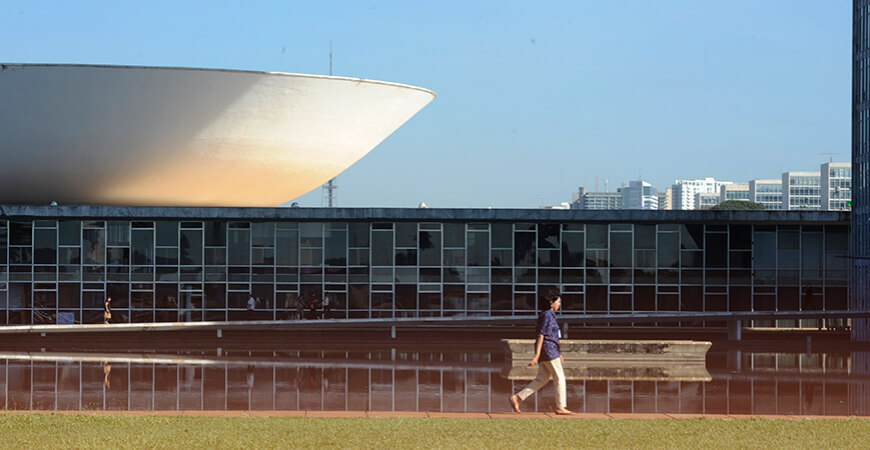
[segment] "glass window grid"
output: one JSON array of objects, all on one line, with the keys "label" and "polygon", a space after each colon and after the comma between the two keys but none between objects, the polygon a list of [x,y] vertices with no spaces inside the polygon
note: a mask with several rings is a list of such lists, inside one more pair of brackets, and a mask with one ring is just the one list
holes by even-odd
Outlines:
[{"label": "glass window grid", "polygon": [[[9,253],[7,250],[6,254],[7,260],[3,261],[5,266],[2,273],[10,272],[19,275],[11,277],[13,282],[18,281],[30,282],[32,286],[31,292],[34,296],[38,293],[51,293],[56,294],[59,292],[58,283],[90,283],[88,288],[81,289],[82,295],[94,293],[106,293],[106,283],[115,284],[119,284],[127,283],[126,295],[131,295],[135,293],[155,293],[154,286],[167,285],[174,285],[174,292],[179,293],[202,293],[203,280],[202,275],[205,269],[204,265],[192,266],[184,266],[180,265],[180,261],[176,261],[176,265],[169,265],[164,267],[171,267],[180,269],[185,268],[190,268],[199,269],[199,273],[195,278],[177,281],[165,282],[158,279],[129,281],[121,279],[112,279],[112,275],[127,274],[131,273],[134,266],[130,265],[103,265],[102,270],[92,271],[87,274],[84,273],[87,265],[80,261],[78,265],[71,265],[80,269],[78,274],[81,278],[75,278],[76,273],[69,274],[61,270],[62,264],[30,264],[32,271],[30,274],[23,270],[13,272],[8,269],[14,266],[9,264]],[[836,260],[839,250],[829,250],[827,249],[823,251],[825,263],[824,272],[819,275],[820,271],[805,269],[801,271],[797,271],[797,276],[792,278],[785,278],[779,277],[780,280],[773,286],[769,288],[763,283],[760,284],[755,281],[756,277],[750,277],[749,281],[736,281],[728,277],[722,278],[715,282],[706,281],[698,285],[703,288],[705,294],[717,294],[728,295],[728,286],[736,286],[745,285],[753,289],[752,291],[759,295],[766,293],[773,294],[778,287],[799,287],[802,291],[806,290],[801,287],[807,279],[819,281],[819,286],[813,286],[816,291],[812,296],[819,297],[824,297],[827,286],[826,282],[829,280],[835,280],[831,285],[835,287],[844,286],[843,278],[848,279],[848,272],[841,268],[837,269],[827,269],[827,265],[833,264],[830,262]],[[452,303],[453,309],[442,303],[442,309],[436,312],[442,314],[447,314],[455,312],[471,312],[471,308],[468,305],[468,300],[472,298],[472,294],[487,294],[491,292],[491,286],[499,283],[487,282],[484,281],[491,269],[500,267],[491,265],[483,266],[459,266],[466,271],[466,279],[458,283],[462,287],[463,297],[456,298],[463,301]],[[397,280],[388,280],[389,275],[383,280],[369,280],[367,284],[369,285],[368,294],[370,298],[372,294],[379,292],[395,293]],[[608,302],[613,300],[612,295],[624,295],[632,293],[637,285],[642,284],[632,281],[628,281],[624,283],[611,283],[608,288],[609,297]],[[344,293],[348,292],[348,285],[352,282],[329,282],[330,288],[326,287],[326,281],[321,270],[320,283],[321,287],[320,292],[329,292]],[[444,293],[443,287],[444,281],[440,283],[429,283],[417,282],[416,295],[431,293]],[[536,293],[539,285],[543,284],[540,278],[536,278],[534,283],[513,283],[514,288],[513,291],[520,294],[529,294]],[[675,283],[673,280],[668,282],[655,284],[656,290],[659,294],[673,295],[678,293],[679,289],[674,290],[672,286],[686,286],[689,284],[683,283],[681,285],[678,277]],[[286,288],[287,283],[282,283],[283,289],[276,286],[277,281],[272,281],[268,283],[271,286],[273,295],[277,293],[294,293],[299,292],[302,284],[309,284],[296,282],[291,284],[291,288]],[[250,281],[241,284],[234,282],[227,282],[221,281],[220,283],[227,287],[226,292],[244,292],[249,290],[252,284]],[[88,230],[101,230],[106,231],[106,226],[104,221],[87,221],[82,223],[81,232]],[[632,249],[636,246],[634,240],[635,235],[631,229],[621,230],[613,230],[612,227],[608,227],[608,239],[615,233],[627,233],[631,235],[632,239]],[[465,233],[488,233],[490,238],[489,246],[491,251],[505,248],[493,248],[491,240],[491,234],[489,229],[477,229],[473,230],[466,226]],[[31,229],[34,234],[41,229],[51,229],[58,230],[57,226],[52,227],[44,222],[32,224]],[[556,236],[560,243],[563,234],[572,232],[579,233],[584,233],[584,238],[588,235],[584,231],[579,231],[576,229],[567,229],[563,227],[559,231]],[[514,233],[521,232],[526,232],[535,233],[535,237],[534,241],[537,242],[537,227],[529,228],[523,225],[522,229],[514,229]],[[56,296],[53,309],[57,312],[62,312],[72,309],[59,306],[61,302]],[[126,249],[130,250],[130,246],[128,242],[128,245],[118,246],[104,246],[103,251],[107,253],[113,249]],[[565,292],[572,292],[565,288],[569,284],[563,284],[561,279],[557,278],[548,283],[562,286]],[[426,223],[424,227],[422,223],[418,224],[417,231],[432,230],[433,227],[431,223]],[[276,316],[276,311],[288,309],[280,306],[270,306],[269,311],[272,316]],[[58,245],[57,248],[74,249],[80,249],[84,244],[83,240],[79,246],[65,245]],[[727,267],[725,270],[731,273],[738,272],[745,272],[747,268],[739,268]],[[80,304],[78,312],[82,313],[87,310],[100,310],[96,306],[88,307],[84,307]],[[542,271],[546,271],[546,268],[538,267],[528,267],[534,271],[536,277],[540,275]],[[656,233],[671,233],[675,231],[668,231],[669,227],[660,225]],[[465,250],[467,259],[467,252],[468,238],[466,235],[466,248],[458,247],[446,248],[442,246],[444,250],[450,249]],[[636,264],[636,253],[632,250],[632,267],[627,269],[637,269]],[[579,288],[576,292],[586,292],[584,283],[574,283],[575,286]],[[684,268],[682,261],[678,261],[677,271],[684,272],[687,270],[696,270]],[[727,236],[729,236],[728,232],[708,230],[705,230],[705,234],[718,234],[723,233]],[[482,277],[471,280],[471,270],[482,270],[479,274],[473,276]],[[392,273],[405,267],[392,266],[394,267],[384,267]],[[745,253],[745,250],[739,250],[729,249],[729,255],[741,253]],[[555,248],[547,250],[558,254],[562,252],[560,245]],[[9,290],[5,282],[0,285],[0,291],[6,292]],[[707,271],[721,271],[724,269],[702,267],[701,269]],[[154,251],[158,248],[173,248],[177,251],[179,247],[161,246],[154,245]],[[43,311],[38,305],[33,305],[28,308],[34,311]],[[149,281],[153,284],[147,285],[152,287],[142,288],[142,281]],[[822,239],[822,245],[824,245],[824,239],[829,233],[819,232]],[[270,272],[277,270],[278,266],[273,265],[267,266]],[[286,229],[279,225],[272,228],[274,234],[280,229]],[[192,227],[186,227],[178,226],[179,234],[184,230],[188,230]],[[126,228],[129,234],[131,229],[142,229],[142,227],[132,226]],[[7,248],[27,248],[27,246],[10,246],[5,242]],[[32,239],[31,249],[37,245],[35,235]],[[468,310],[456,309],[456,304],[463,305]],[[301,243],[297,242],[297,251],[301,251],[303,247]],[[246,267],[249,272],[256,267],[252,264]],[[103,287],[99,289],[91,289],[95,283]],[[610,249],[608,247],[606,257],[611,260]],[[336,226],[330,225],[331,229],[342,229],[340,225]],[[351,247],[346,244],[345,249],[346,253],[350,252]],[[27,264],[22,265],[18,264],[18,269],[27,268]],[[0,229],[8,229],[5,221]],[[529,312],[529,310],[522,309],[513,312]],[[154,311],[167,308],[153,307]],[[240,309],[230,306],[226,310]],[[154,269],[165,266],[152,265]],[[206,248],[203,244],[201,251],[204,253]],[[516,267],[510,266],[507,268],[513,271]],[[203,230],[201,226],[193,229]],[[783,272],[782,268],[774,272]],[[796,272],[792,270],[785,270],[785,272]],[[773,291],[765,291],[765,289],[775,289]],[[227,227],[228,234],[232,227]],[[567,270],[558,266],[556,269]],[[451,285],[456,286],[456,283],[446,283]],[[401,247],[395,247],[395,240],[394,242],[394,249],[398,249]],[[227,247],[216,247],[224,249],[225,252]],[[696,310],[698,306],[693,306],[692,309]],[[322,234],[319,242],[323,242]],[[98,277],[95,279],[90,277],[94,275]],[[615,267],[609,267],[606,269],[615,269]],[[322,233],[325,228],[320,227]],[[730,248],[730,245],[726,244],[726,248]],[[420,313],[423,312],[419,310],[414,313]],[[290,270],[299,270],[295,267]],[[413,301],[411,304],[420,304]],[[584,263],[581,269],[586,267]],[[657,266],[655,269],[663,269]],[[379,309],[379,313],[385,312]],[[2,319],[8,320],[8,316]],[[389,289],[382,289],[385,287],[389,287]],[[392,237],[395,239],[395,232]],[[669,267],[665,270],[672,270]],[[176,310],[173,307],[170,311]],[[443,233],[442,235],[442,245],[443,243]],[[803,291],[801,295],[806,295]],[[371,226],[368,230],[372,231]],[[105,254],[101,257],[106,258]],[[346,307],[343,311],[347,312]],[[129,241],[129,235],[126,239]],[[254,248],[252,244],[250,249]],[[282,267],[283,270],[288,267]],[[845,250],[841,253],[845,254]],[[803,263],[799,266],[803,267]],[[275,303],[273,301],[267,303]],[[321,262],[321,267],[324,267]],[[202,255],[204,262],[204,255]],[[419,266],[419,259],[417,263]]]}]

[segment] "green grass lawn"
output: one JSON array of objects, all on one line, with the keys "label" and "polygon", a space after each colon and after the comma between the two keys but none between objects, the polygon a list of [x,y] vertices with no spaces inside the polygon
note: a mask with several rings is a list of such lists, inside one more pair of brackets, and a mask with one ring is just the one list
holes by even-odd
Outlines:
[{"label": "green grass lawn", "polygon": [[870,443],[870,421],[859,419],[840,420],[690,419],[553,420],[549,419],[335,418],[286,418],[72,415],[38,414],[0,414],[0,448],[286,448],[291,447],[348,448],[717,448],[866,448]]}]

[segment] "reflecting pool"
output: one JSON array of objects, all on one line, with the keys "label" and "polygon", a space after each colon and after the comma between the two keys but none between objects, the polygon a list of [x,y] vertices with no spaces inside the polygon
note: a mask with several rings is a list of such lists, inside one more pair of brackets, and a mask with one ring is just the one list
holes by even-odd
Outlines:
[{"label": "reflecting pool", "polygon": [[[529,382],[502,352],[412,352],[389,349],[353,351],[326,351],[138,353],[1,352],[0,357],[0,406],[10,410],[304,410],[371,411],[490,412],[511,412],[506,397]],[[824,415],[870,415],[870,352],[818,353],[756,353],[735,351],[708,353],[706,366],[671,366],[625,369],[567,362],[569,408],[579,412],[622,413],[666,413]],[[544,412],[553,409],[553,390],[550,384],[523,404],[524,410]]]}]

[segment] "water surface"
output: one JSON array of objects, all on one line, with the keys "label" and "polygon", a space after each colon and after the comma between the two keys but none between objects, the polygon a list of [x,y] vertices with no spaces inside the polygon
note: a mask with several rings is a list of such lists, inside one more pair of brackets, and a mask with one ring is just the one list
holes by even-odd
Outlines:
[{"label": "water surface", "polygon": [[[10,410],[258,410],[488,412],[510,412],[507,396],[527,385],[528,379],[509,379],[518,373],[502,352],[412,352],[381,348],[353,351],[331,351],[126,353],[0,352],[0,407]],[[633,367],[631,371],[606,365],[569,363],[568,408],[580,412],[615,413],[672,413],[818,415],[870,415],[870,352],[816,353],[766,353],[733,351],[709,352],[706,363],[695,367]],[[551,384],[522,404],[525,411],[549,411],[554,407]]]}]

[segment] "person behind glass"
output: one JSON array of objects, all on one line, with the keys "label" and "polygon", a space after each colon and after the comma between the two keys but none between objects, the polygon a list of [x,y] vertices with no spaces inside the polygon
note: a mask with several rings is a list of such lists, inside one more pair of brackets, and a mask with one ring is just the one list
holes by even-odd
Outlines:
[{"label": "person behind glass", "polygon": [[110,310],[111,296],[107,297],[104,303],[104,324],[109,324],[111,317],[111,308]]},{"label": "person behind glass", "polygon": [[562,415],[575,414],[566,408],[566,381],[562,365],[564,360],[560,353],[559,342],[561,333],[554,314],[561,307],[561,299],[557,290],[551,288],[543,298],[542,305],[543,309],[538,316],[535,346],[535,354],[528,366],[539,366],[537,377],[523,389],[519,392],[510,396],[509,401],[513,409],[517,413],[521,412],[519,403],[547,384],[551,377],[554,381],[555,385],[556,404],[555,413]]},{"label": "person behind glass", "polygon": [[313,291],[311,294],[309,306],[311,319],[314,320],[318,319],[318,301],[315,293]]},{"label": "person behind glass", "polygon": [[299,320],[303,320],[304,318],[304,310],[305,304],[303,296],[300,292],[296,298],[296,307],[297,315],[296,319]]},{"label": "person behind glass", "polygon": [[330,311],[330,299],[328,294],[325,294],[323,298],[322,305],[322,315],[321,319],[326,319]]},{"label": "person behind glass", "polygon": [[255,299],[254,298],[252,294],[249,294],[249,299],[247,300],[246,311],[246,319],[250,321],[250,320],[254,320]]}]

